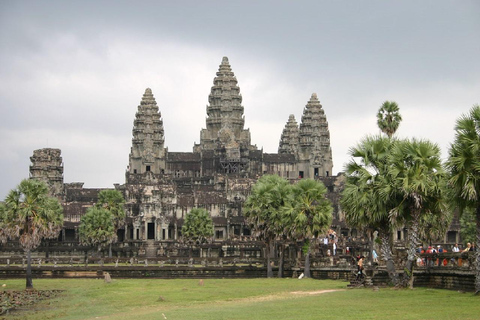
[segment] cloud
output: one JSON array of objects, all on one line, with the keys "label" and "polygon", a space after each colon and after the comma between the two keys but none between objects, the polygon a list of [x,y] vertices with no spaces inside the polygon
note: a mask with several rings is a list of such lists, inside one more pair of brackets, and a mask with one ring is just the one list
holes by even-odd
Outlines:
[{"label": "cloud", "polygon": [[281,133],[290,114],[294,114],[299,124],[305,105],[314,91],[318,94],[329,122],[335,173],[342,170],[348,158],[348,149],[367,134],[377,133],[375,114],[384,100],[398,101],[404,120],[398,132],[401,137],[424,137],[440,144],[444,155],[453,137],[453,127],[456,119],[478,101],[480,65],[476,63],[480,45],[479,7],[475,2],[459,5],[447,2],[435,5],[407,1],[396,4],[375,1],[347,6],[319,1],[301,3],[245,1],[241,3],[219,1],[164,3],[149,0],[138,6],[127,2],[107,2],[19,1],[0,3],[0,148],[0,166],[1,170],[0,199],[23,178],[28,176],[29,158],[35,149],[46,147],[62,148],[66,182],[83,181],[87,187],[111,187],[116,181],[122,184],[130,150],[134,117],[145,89],[152,89],[164,121],[165,145],[172,151],[191,152],[194,142],[199,142],[201,129],[205,128],[206,108],[213,79],[223,56],[228,56],[239,83],[245,109],[245,127],[250,128],[252,143],[270,153],[276,152]]}]

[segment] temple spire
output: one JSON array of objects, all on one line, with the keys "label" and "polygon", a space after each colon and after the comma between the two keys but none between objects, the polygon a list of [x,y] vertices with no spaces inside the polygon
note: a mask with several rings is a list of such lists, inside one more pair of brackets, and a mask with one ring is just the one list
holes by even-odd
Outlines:
[{"label": "temple spire", "polygon": [[327,119],[316,93],[313,93],[304,110],[299,130],[299,142],[300,140],[299,150],[300,160],[309,161],[316,169],[316,175],[323,175],[327,176],[332,174],[333,161],[332,160],[332,153],[330,143],[330,136]]},{"label": "temple spire", "polygon": [[129,166],[127,174],[128,181],[128,174],[142,174],[146,172],[151,172],[155,174],[160,174],[165,167],[164,162],[165,157],[164,140],[164,130],[160,112],[151,89],[147,88],[142,98],[135,117],[132,133],[133,134],[131,151],[129,157]]},{"label": "temple spire", "polygon": [[209,103],[206,109],[207,116],[206,123],[206,129],[201,130],[200,144],[195,146],[194,149],[213,150],[220,146],[237,147],[250,148],[250,131],[244,129],[244,108],[242,105],[242,98],[236,77],[230,65],[227,57],[224,56],[214,79],[210,94],[208,99]]},{"label": "temple spire", "polygon": [[283,130],[280,141],[278,151],[279,154],[285,153],[290,154],[294,154],[298,151],[299,135],[299,130],[298,125],[293,114],[291,114]]}]

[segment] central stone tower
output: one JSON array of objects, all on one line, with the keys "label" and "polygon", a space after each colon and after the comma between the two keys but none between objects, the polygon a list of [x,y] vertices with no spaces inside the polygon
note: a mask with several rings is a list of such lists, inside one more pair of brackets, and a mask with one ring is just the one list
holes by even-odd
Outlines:
[{"label": "central stone tower", "polygon": [[220,166],[217,167],[218,171],[225,173],[235,173],[245,171],[248,166],[249,151],[256,150],[256,146],[251,146],[251,138],[249,129],[244,129],[244,108],[241,104],[242,100],[240,89],[237,84],[237,80],[232,70],[227,57],[223,57],[222,61],[216,74],[209,98],[209,104],[206,109],[207,114],[206,125],[206,129],[202,129],[200,135],[200,143],[194,145],[194,152],[205,153],[214,152],[214,157],[218,159]]}]

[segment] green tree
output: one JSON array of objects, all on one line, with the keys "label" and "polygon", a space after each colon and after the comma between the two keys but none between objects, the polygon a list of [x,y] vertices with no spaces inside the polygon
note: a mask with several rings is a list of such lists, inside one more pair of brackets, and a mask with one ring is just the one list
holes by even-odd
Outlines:
[{"label": "green tree", "polygon": [[205,242],[214,235],[214,228],[212,219],[206,209],[200,208],[193,208],[186,216],[182,228],[182,237],[191,243],[196,242],[202,243]]},{"label": "green tree", "polygon": [[115,227],[117,230],[124,225],[124,221],[126,214],[125,215],[124,205],[125,201],[123,196],[121,192],[117,190],[111,189],[101,190],[98,195],[98,200],[96,204],[97,207],[100,207],[110,211],[113,217]]},{"label": "green tree", "polygon": [[[118,229],[124,226],[126,214],[125,215],[124,205],[125,201],[123,196],[121,192],[117,190],[111,189],[101,190],[98,195],[98,200],[96,204],[96,208],[102,208],[110,212],[112,216],[114,227],[115,233],[117,233]],[[112,244],[111,242],[109,245],[109,257],[113,256],[111,248]]]},{"label": "green tree", "polygon": [[[455,128],[455,138],[449,150],[449,157],[447,161],[447,167],[450,175],[449,182],[449,187],[453,194],[453,204],[459,208],[461,213],[467,208],[471,208],[475,210],[476,222],[476,245],[480,244],[480,105],[475,105],[468,114],[464,114],[457,120]],[[475,287],[477,295],[480,291],[480,251],[477,247],[476,256],[476,270]]]},{"label": "green tree", "polygon": [[267,277],[273,277],[273,270],[270,262],[271,248],[277,238],[281,235],[285,233],[286,226],[285,224],[286,220],[284,216],[288,205],[292,200],[291,186],[288,181],[276,175],[263,175],[252,188],[250,196],[247,199],[244,206],[244,215],[253,232],[253,235],[265,242],[267,263]]},{"label": "green tree", "polygon": [[35,250],[40,244],[43,238],[56,238],[63,225],[63,209],[58,200],[48,195],[48,186],[42,181],[24,179],[17,188],[10,191],[0,209],[0,224],[3,234],[2,238],[17,239],[27,255],[26,288],[31,290],[33,286],[31,267],[31,251]]},{"label": "green tree", "polygon": [[364,138],[358,145],[350,149],[349,154],[352,158],[346,166],[346,180],[345,185],[340,202],[345,215],[346,222],[352,227],[365,228],[374,231],[378,231],[379,239],[381,240],[380,249],[381,257],[385,262],[390,279],[393,284],[397,286],[398,280],[392,255],[391,240],[392,224],[388,213],[396,206],[397,200],[391,191],[392,183],[389,179],[388,171],[389,167],[389,156],[396,140],[384,137],[376,136]]},{"label": "green tree", "polygon": [[397,103],[392,101],[385,101],[380,108],[377,114],[377,124],[381,131],[387,135],[390,139],[392,137],[398,128],[402,119],[402,118],[399,112],[399,108]]},{"label": "green tree", "polygon": [[476,241],[476,218],[475,213],[472,209],[468,208],[466,208],[463,212],[460,218],[460,232],[463,244],[466,245],[466,243],[472,243]]},{"label": "green tree", "polygon": [[408,229],[407,250],[408,255],[404,275],[404,285],[409,284],[412,289],[413,285],[413,268],[416,261],[416,252],[419,242],[419,227],[423,216],[433,215],[440,217],[447,213],[445,194],[446,175],[441,162],[439,146],[428,141],[412,139],[400,141],[395,144],[390,155],[389,177],[394,184],[392,190],[392,194],[400,195],[401,201],[391,212],[391,217],[394,222],[400,223],[404,223]]},{"label": "green tree", "polygon": [[292,209],[289,213],[291,215],[288,226],[290,233],[294,239],[303,240],[307,246],[305,260],[304,277],[311,277],[310,268],[311,240],[315,240],[318,235],[326,233],[331,224],[333,218],[332,215],[333,208],[331,202],[326,197],[327,190],[322,182],[310,179],[303,179],[293,186],[293,191],[294,199]]},{"label": "green tree", "polygon": [[112,213],[104,208],[95,206],[89,208],[85,214],[81,217],[79,229],[80,242],[85,245],[96,246],[101,259],[101,264],[103,264],[103,260],[102,249],[109,245],[117,240],[117,235],[115,229],[114,218]]}]

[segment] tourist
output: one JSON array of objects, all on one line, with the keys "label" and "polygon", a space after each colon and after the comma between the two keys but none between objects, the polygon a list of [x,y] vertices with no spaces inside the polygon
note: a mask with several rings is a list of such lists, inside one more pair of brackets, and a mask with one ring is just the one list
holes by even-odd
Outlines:
[{"label": "tourist", "polygon": [[362,256],[358,257],[357,268],[357,279],[363,276],[363,272],[364,266],[363,267],[364,259],[365,258],[362,254]]},{"label": "tourist", "polygon": [[472,250],[470,250],[471,248],[471,243],[467,243],[467,244],[466,248],[461,252],[467,252]]},{"label": "tourist", "polygon": [[[452,252],[457,253],[461,252],[460,251],[459,247],[457,243],[456,242],[452,249]],[[452,257],[451,259],[451,263],[454,265],[458,264],[457,263],[455,257]]]},{"label": "tourist", "polygon": [[419,266],[419,267],[424,265],[424,263],[421,257],[419,255],[417,258],[416,264],[417,262],[417,266]]},{"label": "tourist", "polygon": [[475,243],[473,241],[472,244],[469,250],[470,251],[476,251]]},{"label": "tourist", "polygon": [[457,243],[456,243],[452,249],[452,253],[453,252],[455,253],[460,252],[460,250]]},{"label": "tourist", "polygon": [[372,250],[372,254],[374,265],[375,263],[378,264],[378,254],[377,254],[375,249]]}]

